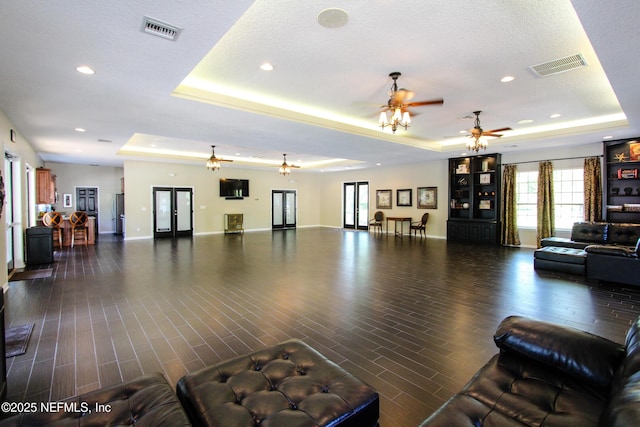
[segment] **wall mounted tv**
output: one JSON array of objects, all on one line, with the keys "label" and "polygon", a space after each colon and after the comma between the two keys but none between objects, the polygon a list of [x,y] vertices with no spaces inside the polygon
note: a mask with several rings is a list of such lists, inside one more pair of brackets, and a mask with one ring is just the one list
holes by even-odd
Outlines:
[{"label": "wall mounted tv", "polygon": [[230,179],[220,178],[220,197],[224,197],[227,199],[241,199],[245,197],[249,197],[249,180],[245,179]]}]

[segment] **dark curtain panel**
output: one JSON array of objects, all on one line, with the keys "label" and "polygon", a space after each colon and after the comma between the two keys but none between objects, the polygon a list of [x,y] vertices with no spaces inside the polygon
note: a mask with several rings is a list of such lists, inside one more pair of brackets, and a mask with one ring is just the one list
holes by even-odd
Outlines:
[{"label": "dark curtain panel", "polygon": [[551,161],[545,161],[539,163],[538,186],[537,226],[537,243],[540,248],[540,242],[542,238],[553,236],[555,227],[554,220],[554,205],[553,182],[553,167]]},{"label": "dark curtain panel", "polygon": [[602,221],[602,188],[601,165],[600,158],[596,157],[585,158],[584,167],[584,221]]},{"label": "dark curtain panel", "polygon": [[517,226],[516,213],[516,175],[517,169],[516,165],[505,165],[503,173],[502,200],[502,208],[501,245],[520,245],[521,243]]}]

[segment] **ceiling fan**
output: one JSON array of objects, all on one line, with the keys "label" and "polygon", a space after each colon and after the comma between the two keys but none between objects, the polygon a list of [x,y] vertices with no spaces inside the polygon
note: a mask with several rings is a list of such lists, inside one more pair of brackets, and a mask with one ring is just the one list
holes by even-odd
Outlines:
[{"label": "ceiling fan", "polygon": [[212,154],[211,157],[207,160],[206,167],[211,170],[214,171],[218,169],[220,169],[220,162],[233,162],[233,160],[218,158],[215,155],[215,145],[211,145],[212,150]]},{"label": "ceiling fan", "polygon": [[291,168],[300,168],[300,166],[287,164],[286,158],[286,154],[283,154],[283,158],[284,160],[282,164],[279,169],[279,173],[286,176],[287,175],[291,173]]},{"label": "ceiling fan", "polygon": [[[401,72],[393,72],[388,75],[393,79],[393,83],[389,92],[389,99],[386,104],[381,106],[383,109],[380,115],[379,125],[383,129],[390,125],[394,134],[398,127],[403,127],[406,131],[411,121],[411,113],[408,108],[431,105],[441,105],[445,102],[442,98],[430,100],[414,102],[410,102],[416,93],[403,88],[398,88],[397,79],[401,76]],[[392,116],[388,122],[386,111],[392,111]]]},{"label": "ceiling fan", "polygon": [[473,113],[475,116],[474,127],[470,131],[471,135],[469,135],[473,140],[466,143],[467,149],[475,151],[477,153],[481,149],[486,149],[488,145],[488,141],[480,139],[482,136],[497,137],[501,137],[503,136],[500,132],[508,131],[513,129],[508,127],[486,131],[481,128],[479,116],[482,111],[474,111]]}]

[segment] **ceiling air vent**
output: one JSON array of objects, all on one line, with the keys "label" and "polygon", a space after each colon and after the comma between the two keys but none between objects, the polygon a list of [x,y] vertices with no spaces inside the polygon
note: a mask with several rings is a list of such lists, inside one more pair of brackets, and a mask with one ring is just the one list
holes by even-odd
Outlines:
[{"label": "ceiling air vent", "polygon": [[180,27],[152,18],[145,16],[143,22],[142,31],[156,36],[175,41],[179,34],[182,29]]},{"label": "ceiling air vent", "polygon": [[537,76],[544,77],[561,73],[583,67],[588,66],[586,59],[580,54],[573,55],[536,65],[530,67]]}]

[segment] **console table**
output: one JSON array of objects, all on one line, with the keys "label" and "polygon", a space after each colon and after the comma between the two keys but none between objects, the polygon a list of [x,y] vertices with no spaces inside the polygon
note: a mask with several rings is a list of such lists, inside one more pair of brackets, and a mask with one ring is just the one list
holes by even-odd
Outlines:
[{"label": "console table", "polygon": [[386,217],[386,231],[388,234],[388,224],[389,220],[394,221],[394,232],[397,236],[398,235],[397,228],[397,222],[401,222],[401,230],[399,235],[402,236],[404,233],[404,223],[407,222],[409,226],[408,229],[409,233],[412,219],[411,217]]}]

